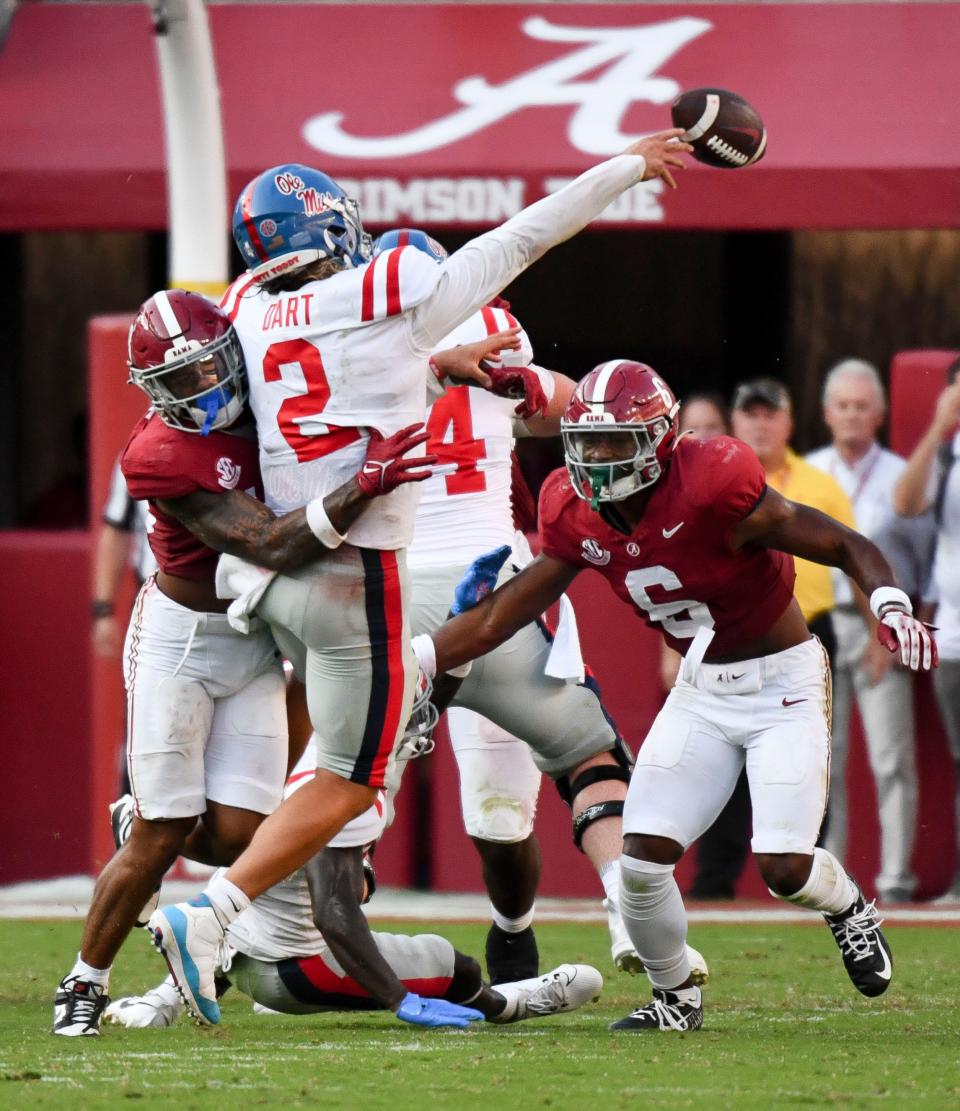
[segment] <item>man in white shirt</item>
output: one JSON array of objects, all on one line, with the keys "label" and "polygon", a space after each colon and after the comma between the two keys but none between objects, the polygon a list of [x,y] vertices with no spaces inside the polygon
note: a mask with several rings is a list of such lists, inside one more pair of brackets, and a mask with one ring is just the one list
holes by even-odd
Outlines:
[{"label": "man in white shirt", "polygon": [[[956,359],[947,369],[947,386],[939,396],[931,422],[911,456],[894,490],[894,506],[897,512],[911,517],[932,508],[936,522],[936,550],[933,562],[932,586],[937,602],[934,621],[938,628],[937,640],[941,651],[941,665],[934,675],[934,687],[954,763],[958,841],[960,837],[960,467],[956,464],[960,455],[960,359]],[[942,902],[960,902],[960,863],[958,859],[955,876]]]},{"label": "man in white shirt", "polygon": [[[836,643],[836,658],[833,675],[833,728],[829,814],[825,847],[843,861],[847,836],[846,768],[851,707],[855,695],[863,723],[869,760],[877,789],[881,837],[881,868],[876,880],[878,898],[889,901],[908,901],[912,896],[915,880],[910,864],[916,829],[917,785],[911,674],[884,651],[854,603],[851,583],[842,573],[834,571],[835,608],[832,614]],[[886,415],[885,390],[874,365],[852,357],[837,364],[827,373],[823,393],[823,417],[833,436],[832,444],[810,454],[808,461],[831,475],[851,499],[858,531],[876,542],[893,515],[892,490],[905,465],[904,460],[878,443],[875,436]]]}]

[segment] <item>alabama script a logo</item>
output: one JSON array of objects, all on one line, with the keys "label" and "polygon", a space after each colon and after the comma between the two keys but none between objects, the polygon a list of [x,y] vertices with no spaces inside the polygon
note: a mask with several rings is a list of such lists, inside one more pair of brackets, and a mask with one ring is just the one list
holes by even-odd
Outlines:
[{"label": "alabama script a logo", "polygon": [[[492,85],[482,76],[465,77],[454,86],[453,95],[464,107],[396,136],[368,137],[351,134],[342,127],[343,111],[325,112],[306,121],[303,131],[305,141],[316,149],[336,156],[371,159],[409,156],[444,147],[478,132],[523,109],[540,106],[572,105],[574,109],[568,123],[567,136],[572,146],[588,155],[615,155],[641,136],[625,135],[620,128],[622,117],[633,103],[643,101],[655,104],[669,104],[681,90],[677,81],[657,74],[657,70],[684,46],[713,27],[699,18],[683,17],[642,26],[614,28],[567,27],[537,16],[526,19],[520,27],[527,36],[541,41],[583,45],[543,65],[533,67],[498,85]],[[598,75],[585,79],[585,75],[605,66]]]}]

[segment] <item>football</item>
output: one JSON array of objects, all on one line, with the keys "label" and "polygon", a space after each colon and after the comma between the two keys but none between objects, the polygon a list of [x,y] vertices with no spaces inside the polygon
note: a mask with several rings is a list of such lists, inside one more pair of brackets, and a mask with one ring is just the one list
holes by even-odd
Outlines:
[{"label": "football", "polygon": [[693,157],[707,165],[723,168],[739,168],[758,162],[765,152],[767,139],[765,127],[758,113],[744,98],[727,90],[716,88],[696,88],[683,93],[671,104],[672,125],[686,129],[684,139],[693,146]]}]

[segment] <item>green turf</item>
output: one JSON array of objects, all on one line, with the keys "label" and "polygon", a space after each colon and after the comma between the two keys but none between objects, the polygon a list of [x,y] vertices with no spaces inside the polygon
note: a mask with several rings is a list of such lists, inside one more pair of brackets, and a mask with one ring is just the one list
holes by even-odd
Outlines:
[{"label": "green turf", "polygon": [[[890,931],[896,961],[894,985],[882,1000],[863,1000],[848,983],[827,930],[803,926],[700,926],[690,936],[712,965],[704,1029],[694,1034],[610,1035],[605,1025],[648,997],[646,980],[612,973],[601,926],[544,924],[537,927],[544,968],[565,960],[595,962],[607,977],[603,999],[576,1014],[503,1028],[487,1026],[467,1033],[418,1029],[377,1014],[293,1018],[253,1016],[248,1001],[233,991],[225,1000],[222,1026],[200,1029],[184,1023],[169,1031],[106,1029],[101,1039],[61,1040],[48,1034],[53,990],[78,946],[79,923],[1,921],[0,934],[0,1107],[128,1107],[194,1109],[268,1107],[407,1110],[569,1108],[587,1111],[641,1107],[769,1108],[829,1104],[838,1107],[960,1107],[960,1016],[957,975],[960,934],[953,928],[898,928]],[[144,989],[160,978],[163,966],[140,934],[129,941],[114,970],[113,997]],[[482,953],[483,927],[446,925],[437,928],[465,952]]]}]

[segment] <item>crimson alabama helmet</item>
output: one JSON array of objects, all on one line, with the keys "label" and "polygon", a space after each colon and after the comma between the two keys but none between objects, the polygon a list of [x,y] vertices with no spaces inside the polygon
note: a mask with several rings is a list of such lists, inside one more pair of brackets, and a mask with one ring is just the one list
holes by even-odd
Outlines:
[{"label": "crimson alabama helmet", "polygon": [[[562,419],[561,428],[565,459],[574,491],[595,509],[603,502],[620,501],[657,482],[673,447],[676,436],[676,419],[679,406],[671,390],[659,375],[648,365],[626,360],[612,360],[595,367],[577,386]],[[584,459],[591,437],[610,433],[627,433],[624,453],[613,461],[591,462]]]},{"label": "crimson alabama helmet", "polygon": [[141,306],[129,331],[128,340],[129,381],[147,394],[158,417],[167,425],[185,432],[207,435],[210,431],[230,426],[242,413],[247,397],[247,383],[242,350],[234,328],[225,314],[206,297],[180,289],[159,291]]}]

